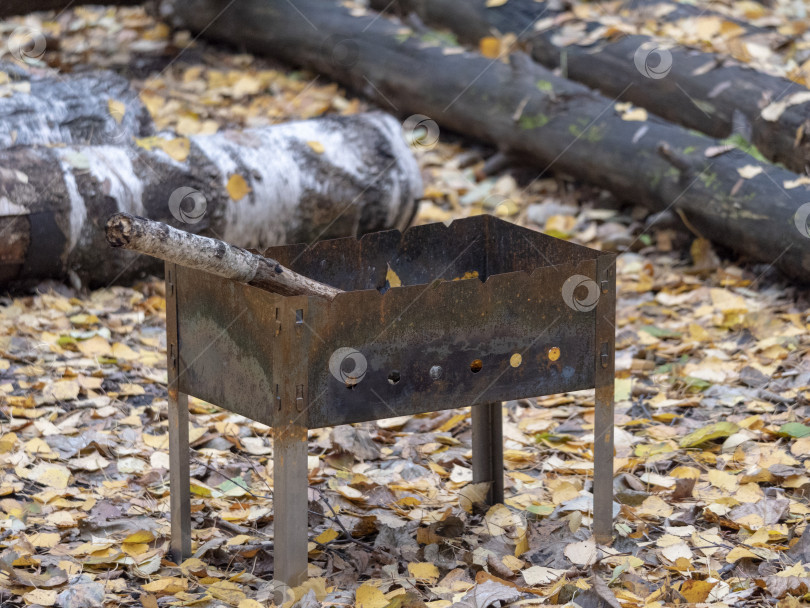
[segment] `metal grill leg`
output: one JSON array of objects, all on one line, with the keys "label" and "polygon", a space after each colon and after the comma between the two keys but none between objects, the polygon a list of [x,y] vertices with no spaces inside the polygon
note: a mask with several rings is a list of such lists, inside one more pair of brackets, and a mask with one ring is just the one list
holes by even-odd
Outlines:
[{"label": "metal grill leg", "polygon": [[614,401],[615,345],[615,315],[616,293],[615,258],[611,256],[601,256],[597,262],[597,276],[600,292],[595,313],[596,350],[594,354],[595,400],[594,454],[594,481],[593,485],[594,503],[594,536],[599,543],[608,544],[612,541],[613,523],[613,467]]},{"label": "metal grill leg", "polygon": [[300,426],[285,426],[274,428],[274,491],[273,495],[274,511],[274,580],[290,587],[297,586],[307,579],[308,512],[307,428]]},{"label": "metal grill leg", "polygon": [[613,471],[614,447],[613,443],[614,417],[614,388],[612,384],[608,386],[596,389],[595,407],[594,468],[594,534],[597,541],[604,544],[610,543],[612,539],[613,517],[612,511],[613,495]]},{"label": "metal grill leg", "polygon": [[170,388],[168,396],[170,471],[171,551],[174,561],[178,564],[191,555],[190,481],[189,474],[189,457],[190,453],[188,423],[189,425],[188,396],[174,388]]},{"label": "metal grill leg", "polygon": [[472,406],[472,455],[473,483],[492,482],[487,498],[488,504],[502,503],[504,499],[504,475],[502,425],[502,409],[501,402],[482,404]]}]

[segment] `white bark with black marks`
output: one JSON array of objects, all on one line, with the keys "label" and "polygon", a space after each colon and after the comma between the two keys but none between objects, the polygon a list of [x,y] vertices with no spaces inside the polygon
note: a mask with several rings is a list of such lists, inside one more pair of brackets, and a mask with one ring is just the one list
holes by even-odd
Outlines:
[{"label": "white bark with black marks", "polygon": [[135,138],[150,135],[154,132],[151,118],[137,93],[126,79],[110,71],[73,74],[53,74],[41,75],[31,74],[12,63],[0,63],[0,73],[8,76],[8,82],[0,82],[0,149],[16,145],[57,144],[91,145],[108,144],[121,145],[134,143]]},{"label": "white bark with black marks", "polygon": [[[189,155],[182,163],[156,148],[149,150],[135,146],[23,146],[0,151],[0,284],[17,286],[46,278],[65,278],[71,270],[85,283],[96,285],[137,277],[160,268],[147,257],[109,249],[104,238],[104,222],[116,212],[126,212],[171,224],[192,232],[216,237],[237,246],[261,249],[274,245],[312,241],[394,228],[407,228],[423,190],[418,166],[402,135],[400,123],[388,114],[374,112],[351,116],[332,116],[255,129],[189,137]],[[229,190],[240,200],[232,199],[227,185],[231,179],[248,186]]]}]

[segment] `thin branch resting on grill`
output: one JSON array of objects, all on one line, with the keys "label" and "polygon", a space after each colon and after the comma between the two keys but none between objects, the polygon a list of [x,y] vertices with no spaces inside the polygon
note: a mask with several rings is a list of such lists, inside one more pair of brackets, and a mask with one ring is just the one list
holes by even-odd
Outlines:
[{"label": "thin branch resting on grill", "polygon": [[164,260],[258,287],[283,296],[306,295],[321,297],[330,300],[343,291],[296,273],[273,260],[221,241],[176,229],[164,223],[124,213],[117,213],[109,218],[106,225],[106,239],[110,246],[132,250]]}]

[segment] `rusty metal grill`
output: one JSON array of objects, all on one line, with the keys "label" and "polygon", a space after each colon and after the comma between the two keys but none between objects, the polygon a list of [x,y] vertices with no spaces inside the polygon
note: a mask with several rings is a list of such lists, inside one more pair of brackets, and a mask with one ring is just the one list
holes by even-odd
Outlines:
[{"label": "rusty metal grill", "polygon": [[[395,230],[313,244],[272,247],[265,254],[299,273],[346,291],[331,302],[308,296],[285,297],[184,267],[167,265],[167,276],[171,421],[182,431],[185,395],[192,395],[274,427],[276,472],[275,489],[276,578],[295,585],[306,572],[306,429],[473,405],[474,478],[494,482],[490,500],[502,500],[501,401],[596,387],[595,471],[595,532],[603,541],[610,537],[612,525],[612,445],[615,290],[614,256],[547,236],[486,215],[472,218],[411,228],[403,234]],[[173,517],[173,547],[178,554],[189,553],[187,494],[187,464],[173,457]],[[172,442],[173,451],[189,454],[179,434]]]}]

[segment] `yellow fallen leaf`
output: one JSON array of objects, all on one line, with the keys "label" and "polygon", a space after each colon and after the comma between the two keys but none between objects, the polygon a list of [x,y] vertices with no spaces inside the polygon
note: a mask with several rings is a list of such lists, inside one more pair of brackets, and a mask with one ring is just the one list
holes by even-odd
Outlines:
[{"label": "yellow fallen leaf", "polygon": [[314,540],[319,543],[324,544],[329,542],[333,540],[339,536],[339,532],[332,528],[326,530],[317,536]]},{"label": "yellow fallen leaf", "polygon": [[164,450],[168,448],[169,435],[167,433],[160,435],[152,435],[145,433],[142,436],[145,445],[151,448],[159,450]]},{"label": "yellow fallen leaf", "polygon": [[644,108],[634,107],[621,115],[622,120],[627,121],[648,121],[648,113]]},{"label": "yellow fallen leaf", "polygon": [[60,542],[61,536],[58,532],[39,532],[41,533],[36,533],[28,537],[28,541],[35,547],[42,548],[53,548]]},{"label": "yellow fallen leaf", "polygon": [[244,544],[250,541],[255,539],[255,537],[248,535],[243,534],[239,534],[232,537],[226,542],[226,546],[236,546]]},{"label": "yellow fallen leaf", "polygon": [[701,473],[700,469],[693,467],[683,466],[679,466],[670,471],[669,476],[674,478],[687,479],[699,479]]},{"label": "yellow fallen leaf", "polygon": [[500,42],[497,38],[490,36],[482,38],[479,43],[479,52],[485,57],[492,59],[496,59],[500,53]]},{"label": "yellow fallen leaf", "polygon": [[745,179],[750,179],[758,175],[763,172],[763,168],[761,166],[751,165],[749,164],[737,169],[738,174]]},{"label": "yellow fallen leaf", "polygon": [[742,546],[737,546],[730,551],[726,556],[726,561],[729,563],[734,563],[739,560],[743,558],[757,558],[756,554],[746,548]]},{"label": "yellow fallen leaf", "polygon": [[109,356],[112,354],[112,350],[108,341],[100,336],[96,335],[86,340],[80,341],[76,344],[76,348],[86,357],[93,358],[100,356]]},{"label": "yellow fallen leaf", "polygon": [[492,8],[501,6],[505,4],[509,0],[486,0],[485,6],[488,8]]},{"label": "yellow fallen leaf", "polygon": [[783,181],[783,187],[786,189],[793,189],[798,187],[802,185],[810,185],[810,177],[806,176],[802,176],[794,180],[787,180]]},{"label": "yellow fallen leaf", "polygon": [[232,174],[227,183],[226,188],[231,199],[239,201],[251,191],[250,187],[242,176],[238,174]]},{"label": "yellow fallen leaf", "polygon": [[143,138],[136,138],[136,145],[147,150],[160,149],[176,161],[181,162],[186,160],[190,151],[190,141],[184,137],[169,139],[157,136],[152,136]]},{"label": "yellow fallen leaf", "polygon": [[439,575],[438,567],[434,564],[429,562],[420,562],[416,563],[408,563],[408,571],[411,576],[417,579],[426,580],[433,582],[437,582]]},{"label": "yellow fallen leaf", "polygon": [[67,401],[75,399],[78,397],[80,391],[80,387],[78,382],[74,380],[64,380],[55,382],[43,391],[47,395],[52,396],[59,401]]},{"label": "yellow fallen leaf", "polygon": [[307,141],[307,143],[312,150],[318,154],[324,154],[325,149],[322,143],[318,141]]},{"label": "yellow fallen leaf", "polygon": [[207,566],[201,559],[192,557],[187,559],[181,563],[179,567],[182,573],[186,576],[192,574],[199,577],[207,576]]},{"label": "yellow fallen leaf", "polygon": [[222,600],[232,605],[237,605],[242,601],[246,599],[246,595],[236,583],[229,581],[218,581],[208,587],[207,593],[217,599]]},{"label": "yellow fallen leaf", "polygon": [[42,438],[36,437],[25,443],[24,449],[27,454],[47,459],[54,459],[58,457],[51,449],[47,442],[45,442]]},{"label": "yellow fallen leaf", "polygon": [[684,597],[689,604],[695,604],[705,602],[709,594],[716,584],[716,583],[693,579],[689,579],[683,583],[679,591]]},{"label": "yellow fallen leaf", "polygon": [[158,595],[171,595],[188,590],[188,579],[177,577],[168,577],[155,580],[141,586],[143,590]]},{"label": "yellow fallen leaf", "polygon": [[149,545],[145,543],[122,543],[121,548],[122,552],[127,555],[132,557],[136,557],[145,553],[150,549]]},{"label": "yellow fallen leaf", "polygon": [[710,293],[711,299],[714,307],[725,314],[730,313],[748,313],[748,307],[743,297],[729,290],[720,288],[711,288]]},{"label": "yellow fallen leaf", "polygon": [[674,510],[672,506],[661,498],[655,495],[653,495],[646,498],[636,510],[636,514],[643,517],[645,516],[650,517],[665,518],[671,516]]},{"label": "yellow fallen leaf", "polygon": [[116,122],[120,125],[124,117],[126,111],[126,107],[124,103],[120,101],[110,98],[108,101],[108,110],[110,114]]},{"label": "yellow fallen leaf", "polygon": [[47,589],[35,589],[26,593],[22,596],[24,601],[28,605],[53,606],[55,605],[58,592],[55,590]]},{"label": "yellow fallen leaf", "polygon": [[317,600],[321,602],[324,600],[328,593],[326,586],[326,579],[323,577],[313,577],[308,579],[300,585],[295,587],[291,590],[296,602],[309,593],[309,591],[313,591]]},{"label": "yellow fallen leaf", "polygon": [[716,487],[727,492],[733,492],[737,490],[739,486],[739,481],[736,476],[726,472],[714,469],[713,469],[708,472],[709,483]]},{"label": "yellow fallen leaf", "polygon": [[147,530],[139,530],[127,536],[121,543],[149,543],[155,540],[155,536],[151,531]]},{"label": "yellow fallen leaf", "polygon": [[739,430],[739,426],[732,422],[728,421],[720,421],[708,425],[689,434],[680,440],[680,447],[687,448],[695,447],[708,441],[720,438],[725,438],[731,436]]},{"label": "yellow fallen leaf", "polygon": [[135,351],[127,345],[120,343],[114,343],[112,346],[112,353],[113,357],[117,359],[130,360],[135,360],[139,358],[139,353]]},{"label": "yellow fallen leaf", "polygon": [[0,439],[0,454],[9,452],[13,449],[17,442],[17,435],[12,432],[3,435]]},{"label": "yellow fallen leaf", "polygon": [[128,383],[123,383],[119,385],[119,390],[118,392],[119,396],[134,396],[141,395],[145,394],[145,390],[142,385],[138,384]]},{"label": "yellow fallen leaf", "polygon": [[355,601],[357,608],[383,608],[387,605],[389,601],[380,589],[367,583],[360,586],[356,592],[356,601]]},{"label": "yellow fallen leaf", "polygon": [[46,487],[57,489],[66,489],[71,476],[70,472],[64,465],[39,463],[31,470],[26,477]]},{"label": "yellow fallen leaf", "polygon": [[395,271],[389,265],[387,270],[386,279],[390,287],[401,287],[401,281],[399,277]]}]

